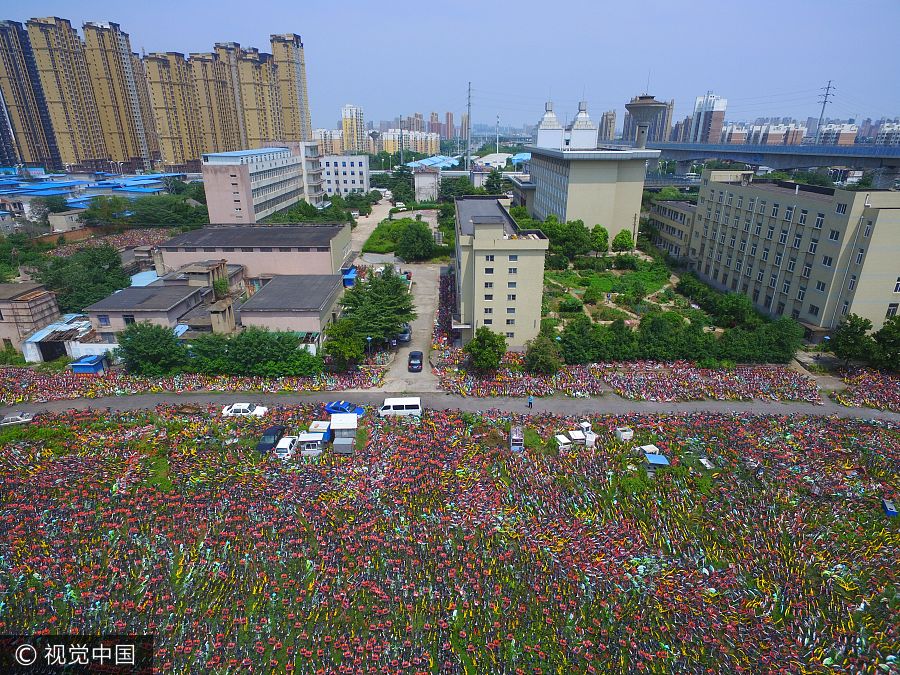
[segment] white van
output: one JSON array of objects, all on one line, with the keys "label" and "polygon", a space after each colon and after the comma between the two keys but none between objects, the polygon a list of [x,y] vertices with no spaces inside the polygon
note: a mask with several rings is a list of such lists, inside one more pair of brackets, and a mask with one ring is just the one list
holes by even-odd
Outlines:
[{"label": "white van", "polygon": [[379,415],[383,417],[388,416],[421,416],[423,411],[420,398],[418,397],[411,397],[409,398],[386,398],[383,405],[379,410]]}]

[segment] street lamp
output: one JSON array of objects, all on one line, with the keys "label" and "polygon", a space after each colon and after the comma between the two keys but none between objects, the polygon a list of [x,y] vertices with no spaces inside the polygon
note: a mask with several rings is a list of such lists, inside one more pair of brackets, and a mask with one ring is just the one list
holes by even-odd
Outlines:
[{"label": "street lamp", "polygon": [[370,357],[371,355],[371,344],[372,338],[371,336],[367,336],[366,341],[367,339],[367,353]]}]

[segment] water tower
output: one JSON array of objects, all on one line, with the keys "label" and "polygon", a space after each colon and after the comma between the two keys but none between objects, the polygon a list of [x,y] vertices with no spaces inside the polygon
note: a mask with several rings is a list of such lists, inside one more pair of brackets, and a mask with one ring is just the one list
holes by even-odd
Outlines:
[{"label": "water tower", "polygon": [[667,106],[664,102],[657,101],[652,95],[644,94],[633,98],[625,107],[636,123],[637,131],[634,146],[637,150],[646,148],[647,139],[649,126],[655,119],[658,115],[663,114]]}]

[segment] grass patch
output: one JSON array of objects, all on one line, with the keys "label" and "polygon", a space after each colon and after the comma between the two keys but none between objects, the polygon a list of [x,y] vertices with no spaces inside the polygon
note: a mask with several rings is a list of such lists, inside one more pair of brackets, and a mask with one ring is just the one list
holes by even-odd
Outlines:
[{"label": "grass patch", "polygon": [[626,320],[632,318],[630,315],[623,311],[618,309],[606,306],[601,306],[592,312],[591,316],[596,321],[614,321],[618,319]]},{"label": "grass patch", "polygon": [[537,449],[542,447],[543,441],[540,435],[533,429],[527,426],[524,430],[524,439],[525,447],[528,448]]},{"label": "grass patch", "polygon": [[407,226],[417,221],[410,218],[403,218],[395,220],[384,219],[380,222],[362,247],[362,252],[383,254],[390,253],[395,251],[401,235]]},{"label": "grass patch", "polygon": [[159,453],[150,457],[150,476],[147,482],[164,492],[170,492],[175,488],[170,478],[170,469],[168,459],[165,454]]}]

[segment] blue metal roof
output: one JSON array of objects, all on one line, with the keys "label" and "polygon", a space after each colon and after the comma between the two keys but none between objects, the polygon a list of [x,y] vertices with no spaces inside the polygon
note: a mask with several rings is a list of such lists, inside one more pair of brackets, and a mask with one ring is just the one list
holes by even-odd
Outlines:
[{"label": "blue metal roof", "polygon": [[71,363],[70,365],[74,366],[81,365],[92,365],[90,366],[98,365],[104,361],[107,357],[105,353],[101,355],[86,355]]},{"label": "blue metal roof", "polygon": [[645,457],[649,464],[656,466],[669,466],[669,460],[664,456],[659,454],[649,453],[645,453]]},{"label": "blue metal roof", "polygon": [[458,160],[448,156],[440,155],[434,156],[406,163],[406,165],[412,168],[421,167],[444,168],[449,168],[458,164]]},{"label": "blue metal roof", "polygon": [[[204,157],[243,157],[259,155],[281,150],[281,151],[288,150],[288,148],[280,147],[268,147],[266,148],[262,148],[224,152],[212,153],[204,153]],[[183,175],[181,174],[162,174],[165,175]]]},{"label": "blue metal roof", "polygon": [[182,337],[189,330],[189,326],[184,324],[178,324],[173,328],[173,332],[176,337]]},{"label": "blue metal roof", "polygon": [[131,276],[131,286],[140,287],[148,286],[159,278],[156,272],[152,270],[140,272]]},{"label": "blue metal roof", "polygon": [[521,152],[522,153],[517,153],[510,158],[510,161],[514,164],[530,161],[531,159],[531,153]]},{"label": "blue metal roof", "polygon": [[159,192],[160,188],[156,188],[133,186],[129,186],[125,185],[127,186],[113,187],[112,190],[114,191],[155,194]]}]

